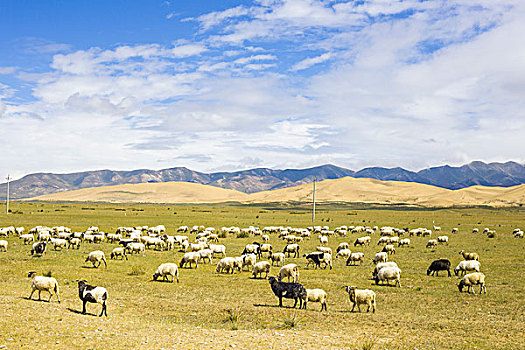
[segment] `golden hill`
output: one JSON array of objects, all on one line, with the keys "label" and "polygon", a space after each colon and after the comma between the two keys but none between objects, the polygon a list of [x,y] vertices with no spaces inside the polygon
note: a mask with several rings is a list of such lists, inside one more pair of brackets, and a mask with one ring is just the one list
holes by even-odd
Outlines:
[{"label": "golden hill", "polygon": [[[383,181],[371,179],[355,178],[346,177],[334,180],[327,180],[317,183],[316,192],[316,201],[321,202],[350,202],[417,205],[434,207],[455,205],[464,206],[484,205],[493,206],[513,206],[525,203],[525,185],[516,186],[507,188],[475,186],[458,190],[450,190],[423,184],[395,181]],[[160,203],[215,203],[231,201],[236,201],[246,203],[257,203],[295,201],[303,202],[312,201],[313,185],[309,184],[271,191],[265,191],[247,195],[242,192],[198,184],[181,182],[168,182],[164,183],[153,183],[133,184],[99,187],[58,193],[31,198],[27,200],[56,201],[129,202]]]}]

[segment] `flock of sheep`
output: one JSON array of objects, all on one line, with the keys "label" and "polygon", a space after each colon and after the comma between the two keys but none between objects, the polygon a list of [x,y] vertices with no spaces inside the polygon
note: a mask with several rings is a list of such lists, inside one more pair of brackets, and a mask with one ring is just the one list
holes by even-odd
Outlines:
[{"label": "flock of sheep", "polygon": [[[332,250],[328,245],[330,236],[346,237],[349,233],[364,234],[354,240],[353,246],[369,246],[375,233],[381,234],[377,244],[384,247],[371,259],[375,266],[372,274],[376,284],[393,282],[395,286],[401,287],[401,270],[395,262],[387,260],[396,253],[396,247],[409,247],[413,236],[432,237],[432,230],[424,228],[402,229],[391,227],[341,226],[332,231],[325,225],[305,228],[273,227],[257,228],[221,227],[220,233],[258,237],[261,241],[246,245],[240,256],[226,256],[226,245],[219,244],[219,235],[213,227],[195,226],[191,228],[184,226],[178,227],[176,235],[168,235],[163,224],[152,227],[119,227],[114,234],[101,232],[98,227],[92,226],[83,232],[73,232],[65,226],[50,227],[36,226],[26,233],[23,227],[0,228],[0,237],[18,236],[25,245],[31,245],[31,255],[42,256],[50,246],[53,250],[77,249],[84,243],[94,244],[106,242],[119,244],[110,252],[110,259],[128,259],[128,254],[145,254],[147,248],[162,251],[177,248],[185,252],[180,263],[162,263],[153,274],[153,280],[179,281],[179,268],[198,268],[199,263],[213,263],[213,259],[220,256],[215,272],[231,274],[248,269],[254,278],[268,278],[273,293],[278,297],[280,307],[284,298],[295,299],[294,307],[306,308],[307,302],[317,302],[321,304],[321,311],[326,310],[327,293],[321,289],[307,289],[299,283],[299,265],[292,263],[284,264],[287,258],[300,258],[301,242],[316,236],[320,243],[314,252],[302,254],[307,263],[306,267],[332,269]],[[462,279],[457,285],[460,292],[465,288],[474,294],[474,286],[480,285],[480,292],[486,293],[485,276],[480,270],[479,254],[462,251],[458,252],[464,258],[454,270],[456,276],[461,275]],[[100,315],[107,315],[106,304],[109,292],[103,287],[89,285],[84,280],[78,281],[79,297],[83,303],[83,313],[86,313],[86,303],[99,303],[102,307]],[[356,306],[361,311],[360,305],[367,305],[367,312],[376,310],[376,295],[374,291],[345,285],[353,311]],[[37,290],[40,298],[41,291],[49,292],[49,301],[54,294],[60,302],[58,281],[53,277],[37,276],[35,272],[28,272],[32,289],[29,300]],[[364,252],[351,252],[349,243],[345,242],[337,245],[335,258],[346,258],[346,265],[362,264],[365,260]],[[450,277],[451,262],[446,259],[432,261],[426,275],[447,271]],[[102,250],[94,250],[88,254],[85,260],[97,268],[103,263],[107,267],[106,255]],[[286,242],[283,251],[275,251],[269,242],[272,234]],[[427,241],[426,248],[449,243],[449,237],[443,235]],[[270,269],[276,264],[281,267],[276,277],[269,277]],[[0,240],[0,250],[7,252],[7,240]],[[523,231],[516,229],[513,233],[514,237],[523,238]],[[188,233],[196,235],[194,241],[190,242]],[[256,261],[267,254],[268,260]],[[442,230],[438,227],[433,226],[434,232]],[[490,230],[486,229],[484,233],[489,234]],[[457,233],[457,227],[451,233]]]}]

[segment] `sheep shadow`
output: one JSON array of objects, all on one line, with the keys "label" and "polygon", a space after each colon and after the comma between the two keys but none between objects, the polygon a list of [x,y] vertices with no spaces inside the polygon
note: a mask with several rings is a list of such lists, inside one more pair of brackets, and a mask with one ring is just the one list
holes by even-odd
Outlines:
[{"label": "sheep shadow", "polygon": [[80,315],[85,315],[95,317],[99,316],[98,315],[87,312],[85,313],[87,314],[81,314],[83,313],[79,310],[74,309],[70,308],[67,308],[67,310],[73,313]]},{"label": "sheep shadow", "polygon": [[98,269],[98,267],[90,266],[81,266],[81,268],[88,269]]},{"label": "sheep shadow", "polygon": [[50,303],[50,301],[45,299],[37,299],[26,297],[20,297],[20,299],[23,299],[28,301],[39,302],[43,302]]},{"label": "sheep shadow", "polygon": [[277,304],[273,305],[265,304],[253,304],[254,307],[259,307],[274,308],[291,309],[298,309],[297,307],[295,308],[292,306],[287,306],[279,307],[279,305]]}]

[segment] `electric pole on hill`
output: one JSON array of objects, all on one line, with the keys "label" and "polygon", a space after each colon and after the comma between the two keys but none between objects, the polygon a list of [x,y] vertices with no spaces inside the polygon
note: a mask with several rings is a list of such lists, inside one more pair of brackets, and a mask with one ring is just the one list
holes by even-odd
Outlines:
[{"label": "electric pole on hill", "polygon": [[7,181],[7,186],[6,203],[6,215],[9,215],[9,188],[10,176],[8,175],[6,179]]},{"label": "electric pole on hill", "polygon": [[315,222],[315,207],[316,203],[315,199],[316,183],[316,179],[314,176],[313,187],[313,207],[312,224],[316,223]]}]

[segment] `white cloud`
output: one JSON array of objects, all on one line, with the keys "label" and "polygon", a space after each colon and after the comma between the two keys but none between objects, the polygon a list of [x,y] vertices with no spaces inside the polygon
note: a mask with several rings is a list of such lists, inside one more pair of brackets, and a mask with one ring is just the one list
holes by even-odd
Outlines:
[{"label": "white cloud", "polygon": [[324,53],[324,54],[315,57],[307,58],[295,64],[291,69],[293,71],[297,71],[306,69],[311,67],[317,64],[322,63],[328,60],[332,57],[332,54],[328,53]]}]

